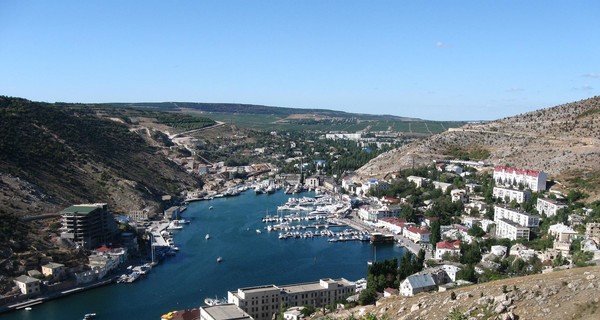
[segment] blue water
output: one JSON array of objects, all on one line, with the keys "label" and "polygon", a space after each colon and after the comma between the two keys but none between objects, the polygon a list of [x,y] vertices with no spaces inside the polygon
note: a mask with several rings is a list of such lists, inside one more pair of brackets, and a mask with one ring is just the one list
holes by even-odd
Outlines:
[{"label": "blue water", "polygon": [[[114,284],[37,305],[30,311],[21,310],[0,315],[0,319],[81,319],[85,313],[96,312],[99,319],[159,319],[161,315],[170,311],[202,306],[206,297],[227,297],[227,291],[243,287],[270,284],[280,285],[314,281],[328,277],[334,278],[343,277],[351,281],[366,277],[367,261],[373,259],[373,247],[368,242],[329,242],[324,238],[279,240],[277,232],[267,232],[261,218],[269,212],[275,214],[277,206],[285,203],[290,196],[281,192],[271,195],[256,195],[251,190],[237,197],[191,203],[183,216],[192,222],[182,230],[174,232],[174,242],[181,249],[176,256],[165,258],[147,277],[132,284]],[[377,246],[377,260],[402,256],[403,249],[394,245]],[[224,257],[221,263],[215,262],[218,256]],[[205,233],[211,234],[210,240],[205,240]],[[260,235],[256,229],[264,230]]]}]

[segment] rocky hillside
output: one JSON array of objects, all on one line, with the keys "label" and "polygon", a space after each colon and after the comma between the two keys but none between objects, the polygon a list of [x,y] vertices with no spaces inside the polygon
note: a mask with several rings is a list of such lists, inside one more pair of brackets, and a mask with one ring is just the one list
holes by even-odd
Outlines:
[{"label": "rocky hillside", "polygon": [[[495,164],[512,166],[546,171],[553,178],[572,186],[581,188],[590,193],[597,192],[596,187],[600,181],[600,122],[600,97],[594,97],[589,99],[523,114],[485,123],[472,123],[459,128],[452,129],[379,156],[360,169],[357,173],[366,177],[383,177],[390,173],[416,165],[429,165],[433,159],[452,159],[458,157],[485,160]],[[485,151],[476,153],[485,157],[469,157],[473,150]]]},{"label": "rocky hillside", "polygon": [[596,319],[600,318],[600,266],[592,267],[580,268],[516,278],[507,279],[459,288],[452,291],[419,294],[413,297],[392,297],[379,300],[376,306],[359,307],[334,314],[329,316],[335,318],[348,318],[351,314],[357,315],[370,313],[382,319],[498,319]]},{"label": "rocky hillside", "polygon": [[150,146],[141,135],[134,132],[121,120],[98,116],[95,112],[88,112],[85,105],[60,105],[31,102],[23,99],[0,97],[0,122],[2,126],[0,133],[0,210],[19,215],[36,215],[42,213],[55,213],[74,203],[107,202],[116,213],[147,207],[158,207],[161,195],[174,194],[186,188],[197,186],[199,182],[184,172],[161,153],[159,148]]}]

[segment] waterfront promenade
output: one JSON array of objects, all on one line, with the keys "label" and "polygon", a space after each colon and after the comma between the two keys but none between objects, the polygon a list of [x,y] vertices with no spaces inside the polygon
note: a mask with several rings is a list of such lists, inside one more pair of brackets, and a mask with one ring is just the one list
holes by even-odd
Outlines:
[{"label": "waterfront promenade", "polygon": [[[365,222],[360,219],[354,211],[350,216],[350,218],[343,218],[335,219],[338,223],[345,224],[357,230],[362,231],[366,231],[370,233],[381,232],[382,230],[371,224]],[[425,259],[432,259],[433,257],[430,244],[419,244],[415,243],[409,239],[401,235],[394,234],[394,237],[397,243],[398,243],[416,255],[422,248],[426,252]]]}]

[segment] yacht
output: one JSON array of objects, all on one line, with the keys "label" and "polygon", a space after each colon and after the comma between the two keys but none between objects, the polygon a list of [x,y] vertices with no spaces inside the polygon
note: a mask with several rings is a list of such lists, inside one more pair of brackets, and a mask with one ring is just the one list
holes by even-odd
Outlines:
[{"label": "yacht", "polygon": [[218,305],[227,304],[227,300],[225,298],[221,299],[219,299],[215,297],[214,299],[212,298],[206,298],[204,301],[205,304],[209,306],[213,306]]}]

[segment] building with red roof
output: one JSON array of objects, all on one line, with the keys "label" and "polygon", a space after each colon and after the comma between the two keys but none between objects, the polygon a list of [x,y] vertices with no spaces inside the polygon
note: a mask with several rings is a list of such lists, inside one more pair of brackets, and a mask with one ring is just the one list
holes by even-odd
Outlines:
[{"label": "building with red roof", "polygon": [[416,243],[429,243],[431,232],[428,230],[422,229],[415,227],[409,227],[404,230],[404,236]]},{"label": "building with red roof", "polygon": [[493,177],[497,185],[517,187],[521,184],[525,187],[530,189],[535,192],[540,191],[544,191],[546,188],[547,174],[542,171],[523,169],[513,168],[501,166],[496,166],[494,169]]},{"label": "building with red roof", "polygon": [[437,259],[442,260],[442,256],[447,253],[454,255],[460,256],[460,247],[461,241],[456,240],[458,241],[441,241],[436,244],[436,248],[435,257]]}]

